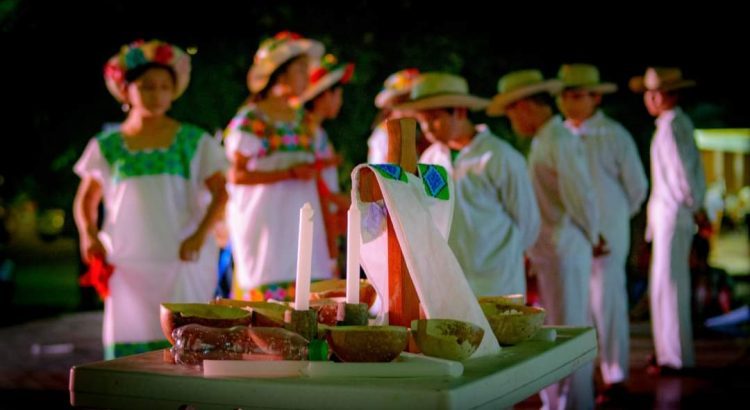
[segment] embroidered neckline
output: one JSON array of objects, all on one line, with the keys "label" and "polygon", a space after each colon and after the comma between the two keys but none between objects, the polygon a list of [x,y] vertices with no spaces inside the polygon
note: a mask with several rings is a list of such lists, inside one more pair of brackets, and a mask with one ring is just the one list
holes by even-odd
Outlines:
[{"label": "embroidered neckline", "polygon": [[109,132],[101,133],[97,138],[101,152],[111,168],[112,179],[118,181],[134,177],[165,174],[180,176],[188,180],[191,176],[191,163],[197,149],[199,141],[205,133],[202,129],[186,124],[181,124],[176,133],[173,142],[168,147],[140,150],[129,150],[124,141],[124,136],[119,129]]},{"label": "embroidered neckline", "polygon": [[253,134],[261,140],[262,147],[256,155],[261,156],[267,156],[277,151],[289,152],[296,151],[314,152],[314,146],[310,119],[301,108],[297,110],[293,121],[273,121],[255,105],[251,104],[244,107],[229,124],[227,132],[236,129]]},{"label": "embroidered neckline", "polygon": [[121,130],[116,131],[119,133],[122,144],[122,148],[126,151],[131,154],[136,154],[142,152],[147,153],[160,151],[162,152],[166,152],[173,148],[173,147],[177,142],[178,137],[183,130],[183,125],[184,124],[180,123],[177,128],[172,137],[172,141],[167,145],[163,147],[155,147],[140,149],[133,149],[129,147],[126,141],[128,137],[123,134]]}]

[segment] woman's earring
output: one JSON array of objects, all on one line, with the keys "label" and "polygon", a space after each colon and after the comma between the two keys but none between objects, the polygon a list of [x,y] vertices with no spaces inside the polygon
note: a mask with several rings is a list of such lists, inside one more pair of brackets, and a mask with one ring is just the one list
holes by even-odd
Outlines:
[{"label": "woman's earring", "polygon": [[121,106],[121,108],[124,113],[128,113],[130,109],[130,105],[127,103],[123,103]]}]

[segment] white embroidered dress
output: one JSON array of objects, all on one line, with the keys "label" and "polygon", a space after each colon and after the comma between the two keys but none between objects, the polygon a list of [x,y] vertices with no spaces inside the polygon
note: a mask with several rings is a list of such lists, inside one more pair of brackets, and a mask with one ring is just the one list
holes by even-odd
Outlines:
[{"label": "white embroidered dress", "polygon": [[[235,266],[235,288],[242,290],[242,297],[247,297],[244,293],[261,286],[295,280],[300,208],[308,201],[314,209],[313,234],[312,279],[330,278],[332,274],[320,208],[320,202],[314,179],[309,180],[289,179],[274,183],[252,185],[228,184],[229,198],[227,209],[227,218]],[[313,141],[309,129],[305,126],[302,110],[295,122],[270,124],[264,114],[251,104],[242,107],[228,127],[225,142],[226,155],[231,158],[236,151],[249,158],[247,169],[254,171],[271,171],[285,169],[299,163],[314,163]]]},{"label": "white embroidered dress", "polygon": [[184,239],[193,234],[204,216],[211,197],[204,183],[206,179],[217,172],[224,172],[227,164],[220,145],[202,129],[182,123],[171,146],[162,149],[130,151],[119,130],[101,133],[89,142],[83,154],[73,168],[80,177],[91,176],[103,186],[104,217],[100,238],[107,251],[108,260],[115,268],[109,283],[110,295],[105,301],[103,335],[106,357],[113,357],[149,350],[163,346],[165,341],[159,318],[160,304],[164,302],[209,302],[216,287],[218,249],[211,235],[207,237],[197,261],[184,262],[179,259],[179,246]]}]

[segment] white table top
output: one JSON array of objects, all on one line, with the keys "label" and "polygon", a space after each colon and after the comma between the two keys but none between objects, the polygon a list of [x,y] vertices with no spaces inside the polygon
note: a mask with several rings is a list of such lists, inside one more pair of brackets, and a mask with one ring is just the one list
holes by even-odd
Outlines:
[{"label": "white table top", "polygon": [[76,366],[71,369],[70,386],[71,405],[79,407],[123,409],[144,408],[248,409],[253,408],[279,409],[308,408],[342,409],[401,408],[412,410],[422,408],[441,409],[492,408],[508,407],[523,400],[548,385],[568,375],[583,364],[595,358],[597,349],[595,331],[589,327],[555,327],[558,336],[555,342],[531,341],[503,348],[497,356],[472,359],[463,362],[465,372],[459,377],[389,378],[334,377],[324,378],[299,377],[268,379],[246,378],[205,378],[199,369],[172,365],[164,362],[162,350],[111,360]]}]

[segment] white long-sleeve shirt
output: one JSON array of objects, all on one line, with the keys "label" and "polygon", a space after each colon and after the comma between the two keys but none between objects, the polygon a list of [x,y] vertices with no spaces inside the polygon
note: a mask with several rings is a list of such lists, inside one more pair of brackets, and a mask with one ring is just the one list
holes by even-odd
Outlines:
[{"label": "white long-sleeve shirt", "polygon": [[672,110],[663,112],[656,120],[656,130],[651,146],[651,167],[653,186],[650,201],[657,201],[674,209],[684,207],[693,212],[698,210],[702,206],[706,189],[705,178],[699,152],[694,140],[694,128],[691,120],[677,107]]},{"label": "white long-sleeve shirt", "polygon": [[511,145],[495,136],[485,126],[477,126],[477,133],[471,142],[458,153],[452,162],[450,149],[442,144],[433,144],[421,155],[420,162],[442,165],[451,175],[455,184],[455,208],[449,243],[476,295],[494,295],[512,293],[523,293],[525,289],[523,252],[536,241],[540,224],[539,211],[524,158]]},{"label": "white long-sleeve shirt", "polygon": [[593,185],[596,193],[600,219],[600,228],[611,247],[616,246],[626,249],[629,245],[629,219],[638,212],[644,201],[648,192],[648,181],[636,146],[630,133],[619,123],[604,115],[601,111],[597,111],[594,115],[583,122],[578,128],[569,121],[565,122],[566,127],[575,135],[579,136],[585,147]]},{"label": "white long-sleeve shirt", "polygon": [[542,126],[533,140],[529,157],[530,173],[540,211],[542,225],[538,239],[532,249],[532,254],[539,258],[546,258],[561,255],[562,250],[579,230],[592,245],[598,244],[599,226],[599,213],[584,146],[564,125],[560,116],[554,116]]},{"label": "white long-sleeve shirt", "polygon": [[367,162],[371,164],[377,164],[386,163],[388,140],[388,133],[384,122],[382,122],[374,129],[368,140],[368,151]]}]

